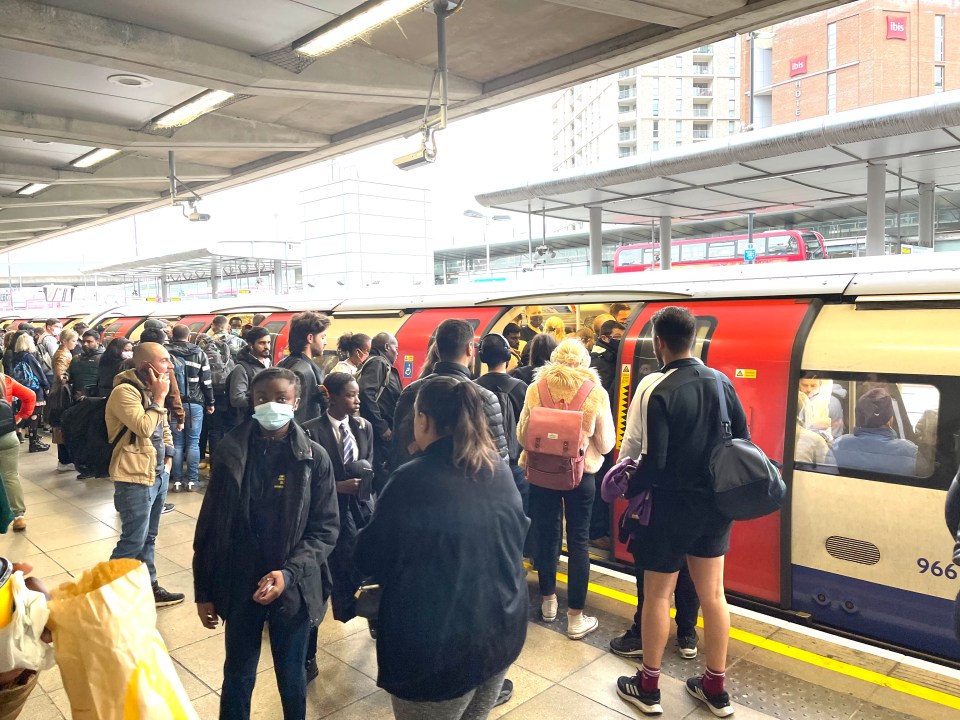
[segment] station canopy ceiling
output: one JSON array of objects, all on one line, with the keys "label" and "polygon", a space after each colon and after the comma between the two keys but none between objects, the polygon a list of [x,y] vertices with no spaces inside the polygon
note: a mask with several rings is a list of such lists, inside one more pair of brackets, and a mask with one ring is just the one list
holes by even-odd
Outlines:
[{"label": "station canopy ceiling", "polygon": [[[295,42],[360,4],[354,0],[57,0],[1,0],[0,17],[0,250],[14,248],[169,203],[166,153],[176,151],[178,177],[201,194],[223,189],[416,131],[437,61],[436,17],[428,11],[414,11],[329,54],[312,59],[293,50]],[[843,4],[842,0],[552,0],[464,0],[461,10],[447,20],[450,118],[465,117],[796,16]],[[158,128],[156,120],[178,106],[213,92],[233,94],[217,109],[173,130]]]},{"label": "station canopy ceiling", "polygon": [[631,158],[602,169],[591,168],[530,181],[525,184],[476,196],[480,205],[524,213],[529,210],[563,219],[588,222],[591,208],[600,207],[604,224],[647,224],[663,217],[690,223],[698,221],[720,226],[737,226],[746,213],[756,213],[791,224],[863,216],[867,198],[867,165],[885,164],[885,198],[888,204],[902,195],[917,197],[921,185],[931,185],[944,202],[955,203],[960,189],[960,90],[852,110],[658,152],[642,158]]}]

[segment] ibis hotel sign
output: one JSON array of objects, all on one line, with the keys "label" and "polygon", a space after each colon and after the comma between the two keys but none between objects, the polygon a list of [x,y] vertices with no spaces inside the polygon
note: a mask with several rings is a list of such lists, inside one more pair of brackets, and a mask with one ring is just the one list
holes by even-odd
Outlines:
[{"label": "ibis hotel sign", "polygon": [[894,39],[907,40],[907,28],[908,18],[905,16],[892,16],[888,15],[886,18],[886,39]]},{"label": "ibis hotel sign", "polygon": [[796,57],[790,60],[790,77],[806,74],[807,70],[807,55]]}]

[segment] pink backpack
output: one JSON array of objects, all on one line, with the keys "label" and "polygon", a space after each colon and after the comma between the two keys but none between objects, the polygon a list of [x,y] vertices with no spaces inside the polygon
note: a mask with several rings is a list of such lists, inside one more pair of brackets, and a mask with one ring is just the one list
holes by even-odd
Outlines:
[{"label": "pink backpack", "polygon": [[583,474],[584,450],[582,406],[595,385],[592,381],[585,381],[568,405],[562,401],[558,404],[553,401],[546,380],[540,380],[537,385],[541,406],[531,408],[525,443],[526,459],[526,478],[530,484],[549,489],[564,491],[574,489],[580,484]]}]

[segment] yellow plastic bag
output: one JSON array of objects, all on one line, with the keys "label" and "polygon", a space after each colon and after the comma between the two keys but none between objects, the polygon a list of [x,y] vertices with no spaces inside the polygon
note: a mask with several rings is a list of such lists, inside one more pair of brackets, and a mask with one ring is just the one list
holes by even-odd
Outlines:
[{"label": "yellow plastic bag", "polygon": [[74,720],[199,720],[184,690],[156,626],[156,610],[147,567],[136,560],[121,559],[102,563],[85,572],[78,582],[62,584],[54,593],[49,605],[55,652]]}]

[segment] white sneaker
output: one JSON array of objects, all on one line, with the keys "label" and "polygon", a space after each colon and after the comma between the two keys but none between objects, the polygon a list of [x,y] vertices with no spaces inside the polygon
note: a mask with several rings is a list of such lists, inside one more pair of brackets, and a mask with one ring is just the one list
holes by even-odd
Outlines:
[{"label": "white sneaker", "polygon": [[579,640],[595,630],[599,627],[598,619],[582,613],[575,616],[568,615],[568,625],[567,634],[569,639],[574,640]]},{"label": "white sneaker", "polygon": [[71,464],[57,463],[57,472],[69,472],[74,470],[74,468]]},{"label": "white sneaker", "polygon": [[558,601],[555,595],[552,599],[543,599],[541,606],[541,611],[542,619],[546,622],[553,622],[556,618],[558,610]]}]

